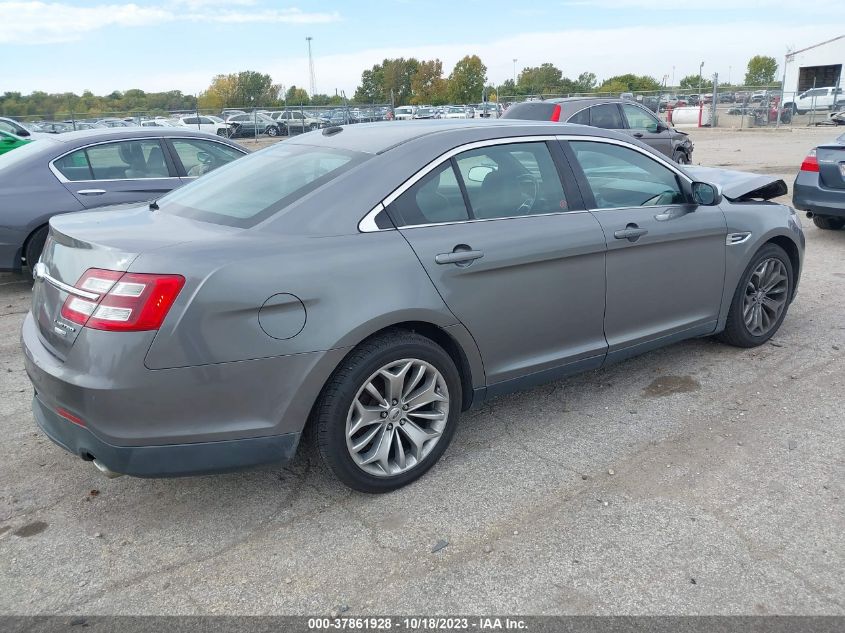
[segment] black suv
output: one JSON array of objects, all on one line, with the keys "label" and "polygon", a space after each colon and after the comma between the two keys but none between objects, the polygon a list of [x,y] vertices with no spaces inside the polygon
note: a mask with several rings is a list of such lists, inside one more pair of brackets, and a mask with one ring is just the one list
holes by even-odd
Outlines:
[{"label": "black suv", "polygon": [[574,97],[512,104],[502,117],[508,119],[537,120],[586,125],[625,132],[642,141],[680,164],[691,164],[693,145],[687,134],[677,130],[637,102],[627,99]]}]

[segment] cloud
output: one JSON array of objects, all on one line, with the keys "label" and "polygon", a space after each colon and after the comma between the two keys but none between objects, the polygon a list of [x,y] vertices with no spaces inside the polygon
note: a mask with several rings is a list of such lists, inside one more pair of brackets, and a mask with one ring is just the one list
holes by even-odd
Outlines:
[{"label": "cloud", "polygon": [[[13,2],[0,2],[0,24],[15,25],[9,28],[0,28],[0,44],[38,44],[74,41],[93,31],[113,27],[142,27],[182,21],[195,22],[242,24],[259,22],[268,23],[311,24],[339,21],[342,17],[336,12],[305,12],[297,8],[269,9],[259,8],[254,0],[178,0],[169,7],[161,6],[140,6],[134,3],[122,4],[105,4],[90,6],[76,6],[64,3],[50,3],[38,1]],[[238,7],[251,7],[248,11],[238,10]]]},{"label": "cloud", "polygon": [[[522,33],[494,40],[458,41],[443,45],[414,45],[350,49],[338,54],[321,55],[316,47],[315,68],[317,92],[330,94],[343,90],[351,98],[360,80],[362,71],[390,57],[440,58],[447,76],[460,58],[468,54],[478,54],[487,66],[489,81],[498,85],[513,76],[513,58],[518,58],[516,71],[550,61],[572,78],[585,71],[593,72],[601,79],[627,72],[650,75],[661,81],[665,74],[671,83],[674,66],[675,83],[688,74],[698,74],[698,65],[703,59],[705,77],[718,71],[721,81],[742,81],[748,59],[757,54],[773,55],[781,65],[788,46],[794,50],[821,42],[841,34],[840,25],[769,25],[750,38],[747,23],[701,24],[667,24],[663,22],[649,26],[596,29],[572,29]],[[271,74],[276,83],[309,88],[308,60],[306,55],[278,58],[268,57],[257,61],[229,55],[212,57],[204,56],[185,70],[143,67],[143,80],[138,81],[132,59],[126,61],[128,72],[114,73],[110,67],[87,69],[84,74],[17,71],[14,65],[4,71],[4,85],[22,91],[44,90],[48,92],[81,91],[87,88],[104,95],[116,89],[140,88],[148,91],[177,90],[193,94],[205,89],[214,75],[249,69]],[[720,43],[718,47],[701,46],[702,37]],[[668,36],[674,44],[667,49]]]}]

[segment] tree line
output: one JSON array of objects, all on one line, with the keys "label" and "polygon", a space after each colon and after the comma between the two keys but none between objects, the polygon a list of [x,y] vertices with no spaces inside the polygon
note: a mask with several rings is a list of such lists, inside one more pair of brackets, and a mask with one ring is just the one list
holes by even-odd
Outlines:
[{"label": "tree line", "polygon": [[[486,66],[478,55],[468,55],[458,61],[449,76],[444,75],[442,61],[411,58],[387,59],[362,72],[360,83],[352,97],[352,102],[396,105],[421,104],[432,105],[476,103],[482,100],[517,99],[530,95],[641,92],[671,89],[649,75],[622,74],[599,81],[594,73],[584,71],[575,78],[566,77],[552,62],[523,68],[515,79],[509,79],[497,86],[489,83]],[[98,97],[91,92],[50,94],[39,91],[24,96],[19,92],[7,92],[0,96],[0,114],[7,116],[36,116],[48,118],[73,112],[78,118],[103,113],[147,113],[154,116],[176,111],[204,110],[219,111],[226,107],[244,107],[276,108],[295,105],[336,106],[346,103],[343,95],[309,94],[304,88],[275,83],[270,75],[254,71],[215,75],[207,89],[194,96],[177,91],[151,92],[134,89]],[[775,86],[778,64],[774,58],[758,55],[748,61],[744,86]],[[680,79],[679,88],[687,90],[712,90],[712,80],[698,75],[690,75]]]}]

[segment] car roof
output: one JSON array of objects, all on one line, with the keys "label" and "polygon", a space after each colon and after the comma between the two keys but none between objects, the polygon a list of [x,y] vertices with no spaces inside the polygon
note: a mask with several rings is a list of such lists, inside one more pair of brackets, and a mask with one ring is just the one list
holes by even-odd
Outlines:
[{"label": "car roof", "polygon": [[[413,121],[361,123],[350,126],[341,126],[341,132],[325,134],[336,127],[308,133],[283,141],[283,143],[329,147],[373,154],[380,154],[402,144],[435,135],[451,134],[456,144],[463,144],[462,135],[469,141],[480,135],[495,138],[512,135],[524,135],[533,134],[544,135],[567,134],[597,136],[631,140],[614,132],[593,127],[550,122],[500,118],[496,119],[427,119]],[[482,134],[486,130],[490,131],[489,135]]]},{"label": "car roof", "polygon": [[57,136],[56,141],[68,144],[76,144],[80,142],[92,143],[102,141],[150,137],[173,137],[195,136],[220,140],[217,136],[207,133],[180,127],[169,128],[165,127],[147,127],[136,126],[127,127],[81,130],[67,132]]}]

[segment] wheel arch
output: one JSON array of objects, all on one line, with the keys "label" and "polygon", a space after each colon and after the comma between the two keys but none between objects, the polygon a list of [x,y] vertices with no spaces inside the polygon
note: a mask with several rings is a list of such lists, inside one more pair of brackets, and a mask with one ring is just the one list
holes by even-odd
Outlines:
[{"label": "wheel arch", "polygon": [[760,249],[767,244],[774,244],[782,248],[787,254],[792,265],[794,281],[792,291],[792,295],[794,298],[797,288],[797,280],[799,279],[801,270],[801,259],[798,245],[790,238],[784,235],[775,235],[760,245]]}]

